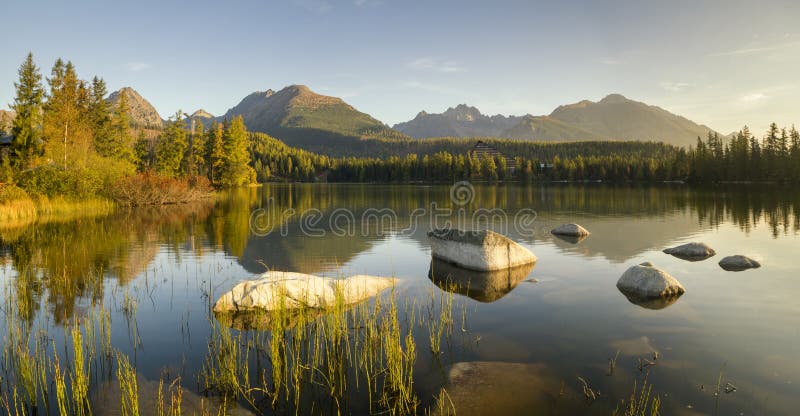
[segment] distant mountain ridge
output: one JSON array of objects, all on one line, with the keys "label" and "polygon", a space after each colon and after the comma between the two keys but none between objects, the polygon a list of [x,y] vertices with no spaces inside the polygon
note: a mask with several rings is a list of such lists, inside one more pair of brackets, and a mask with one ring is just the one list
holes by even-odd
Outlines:
[{"label": "distant mountain ridge", "polygon": [[279,138],[289,144],[307,144],[312,143],[320,146],[337,145],[336,139],[389,138],[407,138],[366,113],[359,111],[339,98],[317,94],[304,85],[292,85],[275,92],[271,90],[255,92],[247,96],[239,103],[217,119],[222,120],[241,115],[249,130],[266,133]]},{"label": "distant mountain ridge", "polygon": [[152,104],[131,87],[124,87],[119,90],[112,92],[106,100],[113,108],[118,104],[120,94],[125,94],[131,118],[131,122],[134,126],[139,127],[159,129],[163,127],[164,121]]},{"label": "distant mountain ridge", "polygon": [[503,132],[518,124],[523,117],[497,115],[493,116],[483,115],[477,108],[461,104],[455,107],[451,107],[441,114],[429,114],[424,111],[420,112],[412,121],[396,124],[393,128],[412,137],[418,138],[451,136],[456,137],[497,137]]},{"label": "distant mountain ridge", "polygon": [[[661,141],[674,145],[687,146],[693,144],[698,136],[704,137],[712,130],[706,126],[699,125],[683,117],[671,113],[659,107],[628,99],[620,94],[610,94],[598,102],[585,100],[572,104],[559,106],[548,116],[539,116],[505,117],[500,115],[489,117],[482,114],[476,108],[463,105],[449,109],[441,114],[419,113],[412,121],[394,125],[395,129],[416,138],[431,137],[468,137],[489,136],[516,139],[543,141],[615,140]],[[469,115],[464,118],[461,113]]]},{"label": "distant mountain ridge", "polygon": [[[196,111],[186,118],[207,126],[213,121],[223,121],[241,114],[249,130],[266,133],[280,139],[290,145],[321,153],[340,153],[342,147],[363,139],[399,139],[441,137],[492,137],[547,142],[620,140],[655,141],[686,147],[694,144],[698,136],[705,137],[712,129],[658,107],[629,99],[619,94],[611,94],[597,102],[586,100],[559,106],[550,115],[526,116],[483,115],[477,108],[463,104],[451,107],[440,114],[433,114],[423,111],[410,121],[397,124],[391,128],[368,114],[358,110],[340,98],[318,94],[303,85],[290,85],[276,92],[271,89],[251,93],[224,114],[216,117],[204,110]],[[162,129],[164,122],[154,107],[132,88],[127,87],[111,94],[107,101],[115,106],[121,93],[127,96],[134,126]]]}]

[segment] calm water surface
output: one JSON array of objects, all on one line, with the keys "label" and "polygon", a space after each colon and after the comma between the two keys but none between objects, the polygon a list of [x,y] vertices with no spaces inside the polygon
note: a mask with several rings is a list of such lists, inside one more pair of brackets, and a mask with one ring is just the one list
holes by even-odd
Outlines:
[{"label": "calm water surface", "polygon": [[[800,399],[800,193],[789,188],[692,190],[685,187],[645,187],[565,186],[476,186],[474,200],[463,208],[469,213],[478,208],[501,208],[512,216],[522,209],[536,210],[535,234],[531,236],[497,223],[491,224],[531,250],[540,258],[533,269],[504,291],[457,293],[456,302],[466,314],[465,331],[457,330],[440,357],[433,358],[426,347],[427,334],[419,333],[415,389],[425,407],[445,381],[446,367],[461,361],[495,361],[540,364],[542,369],[540,389],[564,393],[558,403],[542,402],[541,414],[609,414],[645,374],[663,403],[663,414],[695,415],[706,414],[796,414]],[[211,204],[120,212],[112,216],[0,229],[0,283],[5,297],[14,294],[31,323],[47,328],[56,345],[63,349],[65,326],[88,315],[93,305],[104,304],[111,312],[113,345],[131,356],[142,379],[157,380],[165,371],[182,376],[184,388],[197,390],[196,375],[205,359],[210,328],[209,302],[240,281],[269,269],[338,276],[360,273],[398,277],[397,297],[418,300],[442,290],[430,280],[431,259],[426,234],[432,226],[431,217],[411,215],[419,208],[454,208],[449,186],[321,185],[274,185],[230,192]],[[687,293],[661,310],[630,303],[614,286],[618,278],[629,267],[648,260],[679,279]],[[269,235],[257,236],[251,229],[251,212],[264,208],[313,213],[318,223],[289,214]],[[717,256],[702,262],[689,262],[661,253],[664,248],[692,241],[703,241],[717,250]],[[724,256],[742,253],[761,261],[763,268],[742,272],[725,272],[716,263]],[[546,231],[564,222],[578,222],[593,233],[580,242],[559,240]],[[358,220],[370,208],[390,208],[399,220],[381,229]],[[137,298],[138,341],[125,321],[122,305],[126,296]],[[328,225],[341,207],[353,213],[355,232],[336,220],[334,233]],[[602,395],[589,405],[582,398],[580,376]],[[714,394],[718,379],[736,385],[736,392]],[[658,364],[640,372],[637,359],[651,359],[657,350]],[[608,376],[608,360],[619,351],[615,372]],[[309,235],[308,228],[326,230],[323,236]],[[0,317],[4,335],[7,322]]]}]

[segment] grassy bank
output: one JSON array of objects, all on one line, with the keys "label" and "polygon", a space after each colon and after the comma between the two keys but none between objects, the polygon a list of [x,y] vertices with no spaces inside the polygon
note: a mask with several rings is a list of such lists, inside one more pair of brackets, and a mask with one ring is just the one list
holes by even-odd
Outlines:
[{"label": "grassy bank", "polygon": [[103,216],[112,213],[117,207],[116,203],[108,199],[96,198],[78,200],[60,197],[52,198],[43,197],[34,199],[25,195],[24,197],[7,200],[0,199],[0,228],[13,228],[26,225],[37,221],[42,222],[62,221],[85,217]]}]

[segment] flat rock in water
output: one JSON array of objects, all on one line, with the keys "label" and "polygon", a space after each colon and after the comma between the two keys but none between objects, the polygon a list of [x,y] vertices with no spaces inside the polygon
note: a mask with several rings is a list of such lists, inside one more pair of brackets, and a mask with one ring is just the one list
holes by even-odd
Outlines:
[{"label": "flat rock in water", "polygon": [[[235,402],[224,407],[222,398],[202,397],[184,386],[181,390],[181,414],[192,415],[210,414],[208,415],[251,416],[256,415],[252,411],[239,407]],[[170,382],[166,380],[162,386],[159,381],[145,379],[141,374],[137,374],[137,380],[139,415],[151,415],[158,414],[159,405],[158,401],[160,388],[163,399],[165,411],[169,411],[172,394],[177,394],[177,386],[170,387]],[[97,390],[91,395],[92,415],[99,416],[122,416],[121,405],[122,395],[117,380],[101,384]]]},{"label": "flat rock in water", "polygon": [[432,256],[464,268],[481,271],[487,271],[500,270],[530,264],[536,262],[536,257],[531,251],[502,235],[488,230],[476,231],[467,231],[455,229],[437,229],[428,233]]},{"label": "flat rock in water", "polygon": [[685,260],[696,261],[704,260],[715,255],[717,253],[713,249],[704,243],[692,242],[675,247],[664,249],[663,252]]},{"label": "flat rock in water", "polygon": [[583,227],[577,224],[571,223],[569,224],[564,224],[557,227],[551,231],[552,234],[560,236],[575,237],[586,237],[591,233]]},{"label": "flat rock in water", "polygon": [[395,279],[391,278],[362,275],[357,275],[342,279],[328,278],[300,273],[282,272],[273,272],[264,273],[260,279],[241,282],[218,299],[213,308],[215,312],[270,311],[281,309],[297,309],[302,308],[325,309],[335,305],[340,300],[346,305],[357,303],[372,297],[395,284]]},{"label": "flat rock in water", "polygon": [[722,268],[728,271],[741,271],[753,268],[757,268],[761,267],[759,262],[748,257],[741,255],[734,255],[723,258],[719,263]]},{"label": "flat rock in water", "polygon": [[680,296],[685,292],[684,286],[673,277],[664,271],[653,266],[649,262],[630,267],[620,278],[617,283],[617,288],[632,302],[649,309],[661,309],[672,304]]},{"label": "flat rock in water", "polygon": [[461,294],[482,302],[493,302],[503,297],[510,292],[523,280],[530,274],[536,263],[532,263],[507,269],[492,271],[480,271],[465,269],[448,262],[434,258],[431,263],[429,274],[429,279],[441,289],[447,291]]},{"label": "flat rock in water", "polygon": [[545,366],[541,364],[513,363],[509,362],[478,362],[460,362],[452,365],[447,372],[447,383],[430,413],[434,415],[492,415],[496,416],[530,414],[534,412],[548,412],[554,410],[560,393],[561,383],[544,375]]}]

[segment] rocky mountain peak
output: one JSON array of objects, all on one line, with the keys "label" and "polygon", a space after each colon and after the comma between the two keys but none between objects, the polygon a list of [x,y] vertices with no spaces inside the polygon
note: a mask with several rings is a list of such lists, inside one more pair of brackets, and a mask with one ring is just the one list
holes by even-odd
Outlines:
[{"label": "rocky mountain peak", "polygon": [[614,93],[615,94],[610,94],[605,97],[598,103],[602,104],[618,104],[632,101],[620,94]]},{"label": "rocky mountain peak", "polygon": [[163,127],[163,120],[152,104],[140,95],[137,91],[130,87],[124,87],[111,93],[106,100],[111,106],[116,106],[122,93],[126,97],[132,124],[142,127],[159,128]]},{"label": "rocky mountain peak", "polygon": [[199,109],[190,115],[190,118],[197,118],[210,119],[214,118],[214,116],[208,112],[203,109]]}]

